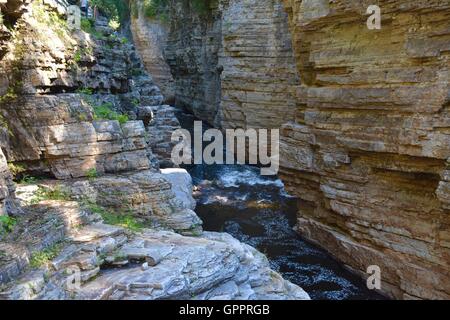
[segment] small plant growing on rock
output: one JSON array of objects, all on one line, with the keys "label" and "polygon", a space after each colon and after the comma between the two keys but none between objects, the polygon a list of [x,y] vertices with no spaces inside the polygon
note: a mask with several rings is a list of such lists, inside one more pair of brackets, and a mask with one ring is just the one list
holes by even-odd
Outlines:
[{"label": "small plant growing on rock", "polygon": [[121,124],[123,124],[130,120],[129,119],[127,115],[120,114],[112,110],[112,104],[110,103],[106,103],[104,104],[99,106],[95,106],[93,107],[94,111],[94,119],[97,120],[116,120]]},{"label": "small plant growing on rock", "polygon": [[77,93],[87,95],[93,95],[94,92],[92,88],[80,88],[75,92]]},{"label": "small plant growing on rock", "polygon": [[192,6],[197,13],[202,14],[206,12],[209,6],[209,0],[191,0]]},{"label": "small plant growing on rock", "polygon": [[15,224],[16,226],[17,221],[16,219],[7,215],[3,215],[1,216],[0,217],[0,235],[2,235],[10,233],[14,230]]},{"label": "small plant growing on rock", "polygon": [[30,185],[35,184],[40,180],[37,178],[32,176],[26,175],[25,174],[19,182],[19,184],[26,185]]},{"label": "small plant growing on rock", "polygon": [[30,260],[30,267],[33,268],[39,268],[48,264],[55,258],[58,256],[62,249],[63,245],[62,243],[58,243],[56,244],[55,244],[50,247],[38,252],[33,253]]},{"label": "small plant growing on rock", "polygon": [[47,200],[55,200],[66,201],[71,200],[71,196],[69,192],[65,190],[60,186],[56,186],[52,188],[50,188],[39,186],[39,187],[34,196],[31,200],[31,204],[36,204],[42,201]]},{"label": "small plant growing on rock", "polygon": [[20,175],[24,173],[26,171],[26,167],[24,165],[20,164],[8,163],[8,168],[11,173],[15,179]]},{"label": "small plant growing on rock", "polygon": [[134,76],[139,76],[143,75],[143,73],[141,69],[137,68],[133,68],[131,71],[131,75]]},{"label": "small plant growing on rock", "polygon": [[139,232],[145,227],[144,224],[137,220],[130,212],[126,213],[118,212],[113,212],[93,202],[88,200],[81,201],[81,203],[84,208],[92,212],[100,215],[106,224],[114,225],[123,227],[135,232]]},{"label": "small plant growing on rock", "polygon": [[134,99],[133,98],[132,103],[134,106],[139,106],[140,102],[139,99]]},{"label": "small plant growing on rock", "polygon": [[97,168],[92,168],[86,171],[86,176],[87,176],[89,180],[93,180],[97,178],[98,177],[98,173],[96,169]]},{"label": "small plant growing on rock", "polygon": [[108,26],[114,30],[118,30],[119,29],[121,24],[120,23],[117,19],[111,19],[108,24]]},{"label": "small plant growing on rock", "polygon": [[85,18],[81,18],[81,20],[80,25],[82,30],[87,33],[92,33],[94,31],[93,22],[89,19]]}]

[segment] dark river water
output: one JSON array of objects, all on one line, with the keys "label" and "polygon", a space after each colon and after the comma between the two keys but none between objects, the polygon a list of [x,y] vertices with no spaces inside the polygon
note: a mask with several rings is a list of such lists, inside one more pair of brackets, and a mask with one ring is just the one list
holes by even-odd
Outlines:
[{"label": "dark river water", "polygon": [[[386,299],[372,290],[367,289],[365,281],[345,269],[325,251],[302,238],[293,228],[296,222],[297,203],[296,199],[286,194],[283,184],[277,177],[260,176],[260,168],[238,165],[193,165],[186,167],[193,179],[196,190],[194,195],[197,201],[196,211],[204,223],[204,229],[208,231],[215,231],[226,232],[243,242],[255,247],[267,256],[273,269],[281,273],[283,277],[300,286],[314,299],[338,300],[347,299]],[[177,115],[183,128],[190,130],[193,125],[194,117],[179,111]]]}]

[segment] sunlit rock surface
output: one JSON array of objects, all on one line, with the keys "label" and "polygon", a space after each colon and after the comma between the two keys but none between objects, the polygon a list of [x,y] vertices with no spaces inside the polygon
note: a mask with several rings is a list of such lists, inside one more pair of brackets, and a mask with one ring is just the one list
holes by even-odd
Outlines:
[{"label": "sunlit rock surface", "polygon": [[449,70],[450,4],[445,1],[378,1],[382,11],[382,30],[369,30],[366,26],[368,3],[351,1],[307,1],[285,0],[298,70],[302,83],[297,92],[296,120],[283,125],[281,149],[281,176],[289,191],[301,199],[298,223],[298,231],[326,248],[339,259],[359,272],[365,273],[369,265],[380,265],[383,290],[398,298],[450,298],[450,259],[447,161],[450,155],[450,138],[448,134]]},{"label": "sunlit rock surface", "polygon": [[[192,181],[186,171],[179,169],[158,170],[172,165],[170,157],[173,144],[170,139],[171,132],[180,127],[172,106],[163,105],[164,97],[151,76],[146,73],[134,46],[111,29],[106,18],[100,16],[90,33],[79,31],[71,32],[64,27],[64,3],[57,1],[37,1],[25,6],[5,38],[0,28],[0,113],[1,117],[0,190],[0,216],[6,217],[7,227],[0,221],[0,298],[9,299],[310,299],[302,289],[285,280],[271,269],[265,256],[226,234],[202,233],[202,222],[194,212],[195,202],[192,197]],[[15,187],[11,173],[19,184]]]}]

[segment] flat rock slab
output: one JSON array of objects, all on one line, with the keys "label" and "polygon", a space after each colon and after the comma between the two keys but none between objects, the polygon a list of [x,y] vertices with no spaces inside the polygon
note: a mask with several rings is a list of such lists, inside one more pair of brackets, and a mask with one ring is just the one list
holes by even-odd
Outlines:
[{"label": "flat rock slab", "polygon": [[85,227],[79,230],[73,232],[70,238],[73,241],[77,243],[89,242],[105,237],[113,237],[118,235],[124,232],[124,229],[119,227],[114,226],[101,223],[97,223]]}]

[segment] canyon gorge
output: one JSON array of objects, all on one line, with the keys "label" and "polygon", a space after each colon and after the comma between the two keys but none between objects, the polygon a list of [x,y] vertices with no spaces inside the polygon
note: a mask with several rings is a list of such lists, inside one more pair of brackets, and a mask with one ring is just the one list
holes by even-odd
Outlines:
[{"label": "canyon gorge", "polygon": [[[113,28],[102,11],[95,23],[82,18],[82,30],[69,30],[65,22],[69,3],[64,0],[0,0],[0,220],[0,299],[278,299],[347,298],[353,295],[320,295],[318,289],[295,282],[302,274],[291,277],[266,253],[255,249],[260,239],[233,236],[211,227],[215,212],[226,211],[242,187],[224,169],[219,167],[207,184],[207,168],[173,168],[171,132],[184,126],[181,110],[217,129],[263,128],[280,130],[280,176],[265,180],[253,175],[252,169],[234,169],[236,176],[254,183],[260,193],[243,204],[274,220],[273,212],[294,210],[294,226],[272,227],[288,235],[292,251],[315,250],[297,237],[325,250],[364,284],[369,266],[381,268],[381,294],[393,299],[450,299],[450,0],[177,0],[157,1],[159,7],[149,10],[149,1],[131,0],[122,32]],[[366,8],[375,4],[381,8],[382,29],[368,30]],[[71,291],[66,268],[75,266],[80,274],[81,287]],[[355,288],[353,297],[380,298]],[[218,207],[202,190],[210,192],[211,197],[226,204]],[[339,277],[350,279],[348,274],[338,271]]]},{"label": "canyon gorge", "polygon": [[[169,20],[164,24],[167,34],[164,52],[174,80],[175,104],[185,107],[197,117],[219,128],[281,128],[280,176],[289,192],[299,198],[299,210],[296,228],[300,234],[325,248],[351,269],[364,275],[369,265],[378,265],[382,271],[384,291],[395,298],[448,298],[450,291],[449,265],[448,162],[450,141],[448,135],[450,16],[450,4],[446,1],[313,1],[303,0],[267,1],[222,0],[208,2],[207,9],[200,12],[184,0],[169,3]],[[382,30],[368,30],[366,8],[376,3],[382,10]]]}]

